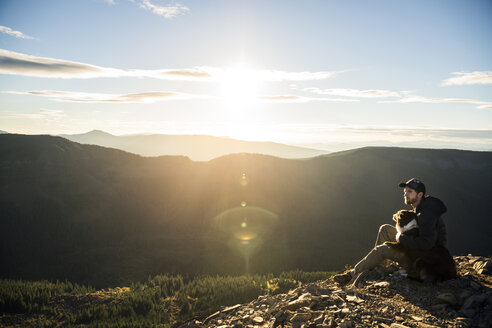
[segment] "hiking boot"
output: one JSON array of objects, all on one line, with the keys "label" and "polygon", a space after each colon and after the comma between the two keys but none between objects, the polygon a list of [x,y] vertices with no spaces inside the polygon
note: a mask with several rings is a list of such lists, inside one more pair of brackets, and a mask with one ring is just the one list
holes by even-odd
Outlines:
[{"label": "hiking boot", "polygon": [[352,280],[353,276],[353,271],[349,271],[347,272],[335,275],[333,278],[334,281],[338,284],[342,286],[344,286],[346,285]]}]

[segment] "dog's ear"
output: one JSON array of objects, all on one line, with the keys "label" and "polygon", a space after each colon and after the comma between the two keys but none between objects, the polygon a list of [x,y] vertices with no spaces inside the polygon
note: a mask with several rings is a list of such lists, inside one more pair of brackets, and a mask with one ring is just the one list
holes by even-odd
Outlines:
[{"label": "dog's ear", "polygon": [[416,213],[414,211],[404,210],[406,211],[402,211],[401,216],[401,220],[402,218],[403,222],[407,223],[414,219],[416,217]]},{"label": "dog's ear", "polygon": [[393,221],[394,221],[398,223],[402,214],[404,210],[400,210],[394,214],[393,217]]}]

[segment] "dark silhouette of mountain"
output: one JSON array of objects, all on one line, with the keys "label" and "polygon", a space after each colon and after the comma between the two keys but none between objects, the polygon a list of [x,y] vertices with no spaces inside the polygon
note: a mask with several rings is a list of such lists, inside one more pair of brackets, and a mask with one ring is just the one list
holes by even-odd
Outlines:
[{"label": "dark silhouette of mountain", "polygon": [[219,157],[227,154],[244,152],[251,153],[265,154],[283,158],[307,158],[329,153],[328,151],[293,146],[271,142],[256,142],[237,140],[231,138],[200,135],[164,135],[160,134],[144,135],[132,135],[116,136],[100,130],[94,130],[87,133],[71,135],[60,135],[60,136],[75,142],[86,144],[91,144],[119,149],[145,156],[180,155],[186,156],[193,160],[200,161],[204,161]]},{"label": "dark silhouette of mountain", "polygon": [[395,148],[361,148],[308,159],[282,159],[266,155],[240,154],[227,155],[207,162],[194,162],[183,156],[142,157],[119,150],[75,143],[61,137],[6,134],[0,137],[0,277],[31,279],[67,279],[101,286],[126,282],[162,272],[207,273],[279,272],[299,268],[307,271],[336,270],[359,259],[372,247],[379,225],[392,222],[392,214],[405,207],[398,183],[416,176],[426,183],[429,194],[441,198],[449,210],[444,216],[448,231],[449,248],[453,254],[491,255],[489,233],[492,227],[489,206],[492,189],[492,152]]}]

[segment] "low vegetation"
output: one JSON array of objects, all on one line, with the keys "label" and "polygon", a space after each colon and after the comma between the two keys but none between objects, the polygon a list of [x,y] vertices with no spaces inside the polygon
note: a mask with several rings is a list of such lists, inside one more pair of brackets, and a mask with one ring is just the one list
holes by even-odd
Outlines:
[{"label": "low vegetation", "polygon": [[332,274],[328,272],[304,272],[299,270],[281,273],[280,275],[204,276],[189,278],[179,275],[158,275],[141,282],[134,283],[129,286],[98,290],[88,286],[82,286],[68,282],[54,282],[42,281],[34,282],[10,280],[0,280],[0,325],[31,327],[163,327],[169,327],[175,323],[180,322],[196,317],[204,317],[218,310],[221,306],[225,306],[248,302],[263,294],[275,294],[284,292],[301,284],[329,278]]}]

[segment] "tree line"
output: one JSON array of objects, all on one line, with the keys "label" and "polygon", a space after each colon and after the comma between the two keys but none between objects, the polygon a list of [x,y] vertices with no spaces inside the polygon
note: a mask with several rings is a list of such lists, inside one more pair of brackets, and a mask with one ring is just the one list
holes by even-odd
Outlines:
[{"label": "tree line", "polygon": [[74,284],[70,282],[27,281],[0,279],[0,318],[0,325],[16,320],[24,320],[20,324],[26,327],[56,327],[60,326],[73,327],[170,327],[174,324],[196,317],[203,318],[225,306],[249,302],[260,295],[282,293],[301,284],[329,278],[333,274],[329,272],[305,272],[297,270],[274,275],[211,276],[207,275],[195,277],[167,274],[152,276],[143,281],[133,283],[127,287],[119,287],[97,290],[93,287]]}]

